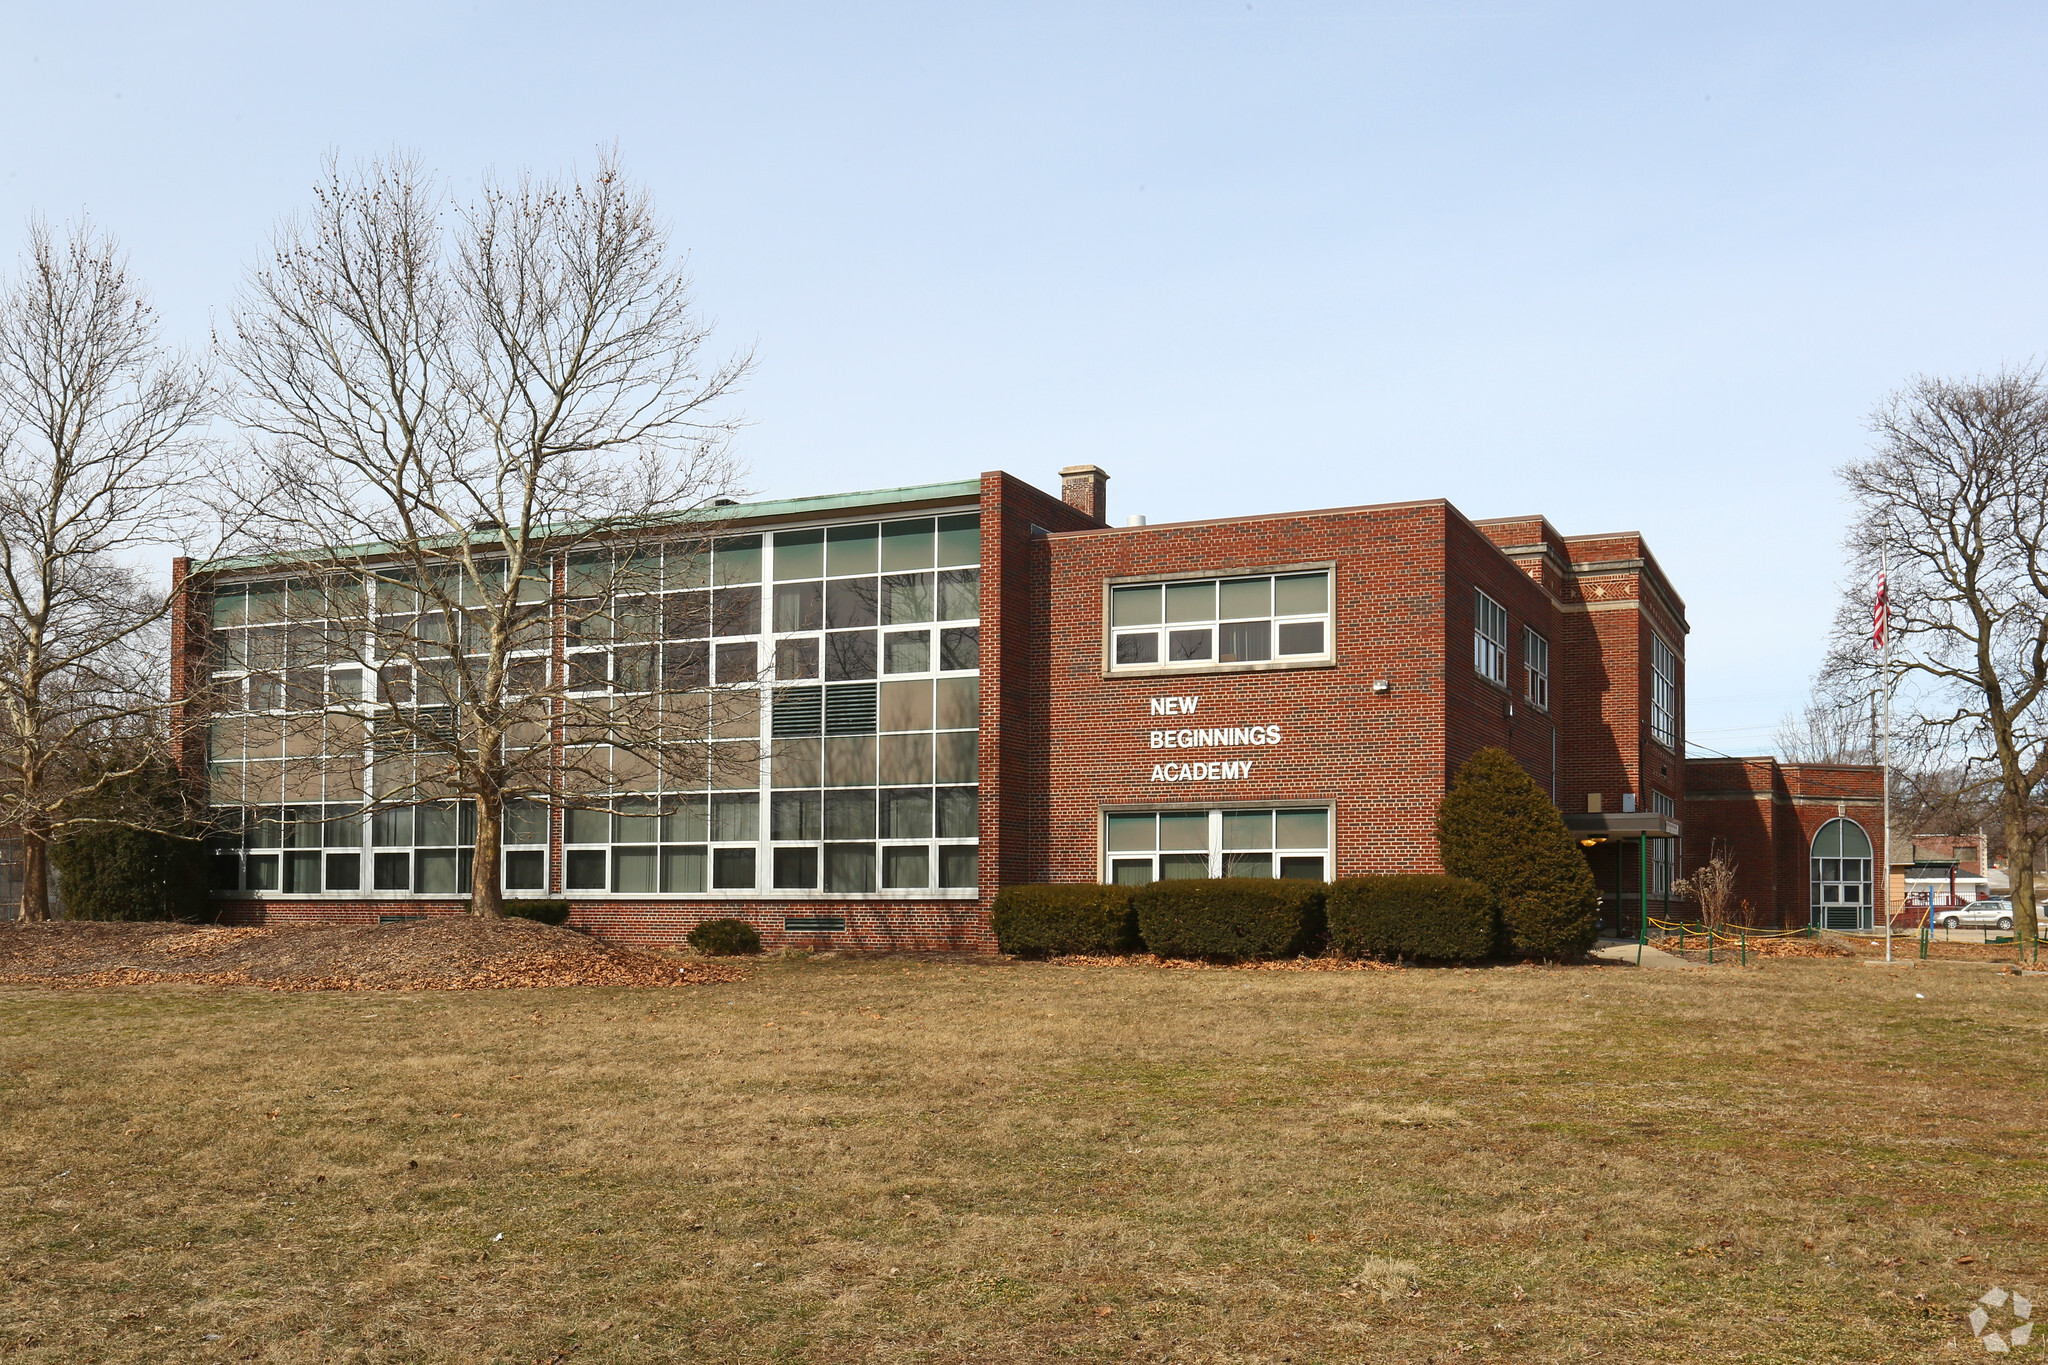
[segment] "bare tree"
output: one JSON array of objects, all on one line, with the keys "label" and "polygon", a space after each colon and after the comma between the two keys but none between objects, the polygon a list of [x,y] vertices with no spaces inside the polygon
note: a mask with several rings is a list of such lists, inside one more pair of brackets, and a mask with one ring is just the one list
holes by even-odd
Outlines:
[{"label": "bare tree", "polygon": [[1735,900],[1737,864],[1732,861],[1725,847],[1717,843],[1713,846],[1709,860],[1697,868],[1688,876],[1672,883],[1672,891],[1676,894],[1694,900],[1700,910],[1703,924],[1711,930],[1719,928],[1728,922]]},{"label": "bare tree", "polygon": [[[215,709],[288,709],[299,752],[325,755],[327,772],[360,771],[367,742],[375,778],[360,795],[369,810],[457,796],[473,804],[472,907],[480,917],[502,913],[499,856],[508,809],[601,803],[607,790],[645,790],[657,773],[703,785],[719,763],[755,764],[756,755],[714,742],[752,694],[714,695],[703,657],[658,647],[657,608],[713,611],[710,594],[651,595],[702,578],[712,507],[737,478],[728,442],[735,422],[718,411],[750,368],[750,356],[711,360],[685,275],[648,200],[606,155],[588,180],[486,180],[476,201],[457,205],[412,159],[395,158],[347,172],[331,159],[310,212],[281,226],[270,265],[253,272],[235,314],[230,361],[244,383],[237,414],[252,437],[226,514],[288,595],[276,632],[245,631],[249,657],[215,661],[249,670],[246,697],[213,697]],[[579,642],[609,649],[580,656]]]},{"label": "bare tree", "polygon": [[1889,557],[1893,668],[1900,686],[1893,727],[1908,747],[1945,756],[1960,792],[1983,791],[1992,800],[2008,852],[2016,923],[2025,947],[2035,941],[2033,834],[2040,827],[2044,778],[2048,778],[2048,389],[2038,369],[2006,372],[1966,382],[1924,377],[1880,406],[1870,422],[1877,439],[1873,455],[1840,470],[1857,512],[1846,542],[1855,578],[1839,616],[1827,674],[1836,685],[1861,690],[1881,680],[1869,635],[1881,552]]},{"label": "bare tree", "polygon": [[207,402],[207,381],[198,366],[161,346],[156,315],[113,241],[82,222],[59,241],[45,222],[31,221],[22,273],[0,292],[0,822],[18,831],[22,846],[22,918],[40,920],[49,914],[48,848],[70,828],[106,817],[103,792],[162,752],[167,596],[123,560],[175,537]]},{"label": "bare tree", "polygon": [[1780,756],[1789,762],[1823,764],[1860,764],[1876,762],[1874,696],[1840,698],[1818,687],[1797,714],[1787,714],[1779,725],[1776,738]]}]

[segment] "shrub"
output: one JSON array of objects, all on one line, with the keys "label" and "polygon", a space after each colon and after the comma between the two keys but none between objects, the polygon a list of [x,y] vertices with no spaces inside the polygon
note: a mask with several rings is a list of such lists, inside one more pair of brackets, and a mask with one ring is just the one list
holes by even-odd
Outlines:
[{"label": "shrub", "polygon": [[1437,833],[1442,864],[1449,873],[1485,884],[1498,899],[1507,950],[1520,955],[1554,959],[1577,955],[1591,947],[1597,932],[1597,891],[1589,866],[1555,805],[1504,749],[1481,749],[1463,767],[1438,808]]},{"label": "shrub", "polygon": [[1476,881],[1445,875],[1397,875],[1350,878],[1335,883],[1329,892],[1326,910],[1331,941],[1348,955],[1463,961],[1487,957],[1495,951],[1498,938],[1497,905],[1491,890]]},{"label": "shrub", "polygon": [[208,851],[200,838],[102,825],[73,835],[52,846],[51,859],[59,877],[59,890],[65,914],[70,919],[110,921],[198,921],[215,919],[217,909],[208,893]]},{"label": "shrub", "polygon": [[533,920],[551,926],[561,926],[568,920],[572,904],[565,900],[506,898],[502,903],[504,917]]},{"label": "shrub", "polygon": [[734,956],[760,953],[762,945],[759,933],[751,926],[738,918],[725,917],[702,921],[688,932],[687,941],[693,949],[710,956]]},{"label": "shrub", "polygon": [[1005,887],[997,895],[991,909],[991,923],[1001,950],[1014,956],[1035,957],[1076,954],[1112,954],[1132,951],[1140,946],[1130,887],[1078,883]]},{"label": "shrub", "polygon": [[1326,884],[1319,882],[1246,878],[1157,881],[1136,889],[1131,897],[1142,939],[1151,951],[1162,956],[1234,959],[1286,956],[1299,952],[1322,933]]}]

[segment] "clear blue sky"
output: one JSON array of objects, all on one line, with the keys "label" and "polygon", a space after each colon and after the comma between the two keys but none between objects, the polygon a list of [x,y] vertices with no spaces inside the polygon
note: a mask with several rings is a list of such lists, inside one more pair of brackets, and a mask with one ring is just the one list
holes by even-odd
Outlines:
[{"label": "clear blue sky", "polygon": [[1691,734],[1712,747],[1754,753],[1804,691],[1834,602],[1843,512],[1830,470],[1863,447],[1862,414],[1915,371],[1970,372],[2048,353],[2047,9],[2037,5],[1650,6],[1192,3],[1150,5],[14,6],[0,48],[0,255],[13,256],[26,214],[91,215],[123,238],[177,336],[202,345],[277,216],[305,202],[322,153],[412,147],[460,185],[485,167],[565,168],[614,139],[691,250],[701,298],[730,342],[760,347],[743,445],[758,493],[780,495],[923,481],[1003,468],[1050,487],[1061,464],[1092,461],[1110,470],[1112,511],[1166,520],[1444,495],[1472,517],[1542,512],[1565,534],[1641,529],[1688,602]]}]

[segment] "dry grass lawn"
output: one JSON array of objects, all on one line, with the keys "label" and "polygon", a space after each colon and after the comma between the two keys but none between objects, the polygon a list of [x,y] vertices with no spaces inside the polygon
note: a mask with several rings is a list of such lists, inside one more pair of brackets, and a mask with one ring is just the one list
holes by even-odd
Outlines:
[{"label": "dry grass lawn", "polygon": [[163,986],[97,991],[1,987],[0,1361],[792,1361],[1917,1360],[1982,1354],[1961,1321],[1973,1298],[1996,1283],[2048,1301],[2043,981],[1961,967],[1894,970],[1795,959],[1752,970],[1523,969],[1341,973],[1199,972],[891,960],[761,963],[743,983],[686,988],[348,994]]}]

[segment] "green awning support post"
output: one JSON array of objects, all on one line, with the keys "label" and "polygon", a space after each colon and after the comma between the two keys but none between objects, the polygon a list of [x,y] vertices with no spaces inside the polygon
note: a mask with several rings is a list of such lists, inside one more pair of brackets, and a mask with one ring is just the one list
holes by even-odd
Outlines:
[{"label": "green awning support post", "polygon": [[1648,844],[1647,836],[1639,836],[1638,842],[1639,848],[1639,929],[1637,966],[1641,965],[1643,948],[1647,941],[1647,913],[1648,891],[1647,884],[1648,862],[1647,852]]},{"label": "green awning support post", "polygon": [[1746,924],[1740,928],[1741,954],[1740,965],[1746,966],[1747,957],[1746,948]]}]

